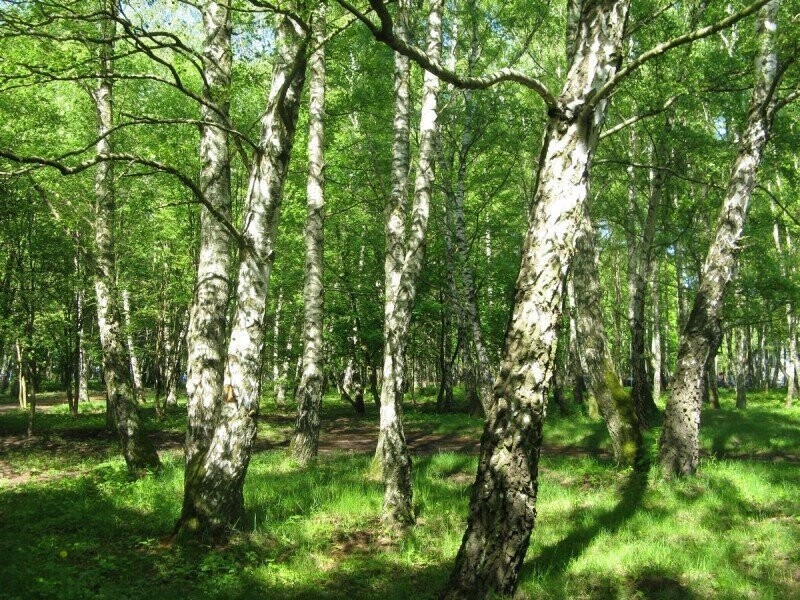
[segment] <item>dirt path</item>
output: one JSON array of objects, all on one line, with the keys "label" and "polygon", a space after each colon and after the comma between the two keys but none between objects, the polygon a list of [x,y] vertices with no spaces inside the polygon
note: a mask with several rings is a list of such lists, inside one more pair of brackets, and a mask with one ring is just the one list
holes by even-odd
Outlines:
[{"label": "dirt path", "polygon": [[[88,429],[84,427],[60,429],[55,433],[30,437],[20,434],[0,434],[0,484],[17,484],[33,481],[47,481],[63,477],[78,477],[82,471],[69,469],[50,472],[21,472],[14,469],[6,458],[6,454],[22,451],[38,452],[54,456],[70,453],[86,458],[104,458],[117,452],[116,436],[104,429]],[[378,435],[378,424],[346,416],[323,422],[319,448],[321,453],[350,452],[361,454],[374,454]],[[480,448],[479,438],[457,433],[443,434],[411,425],[406,429],[406,438],[412,455],[428,455],[440,452],[453,452],[477,455]],[[267,427],[267,433],[256,440],[254,452],[288,447],[294,418],[284,415],[265,415],[261,420]],[[542,447],[542,456],[593,457],[610,460],[611,456],[607,451],[574,446],[556,446],[545,442]],[[182,454],[185,434],[181,431],[152,431],[151,437],[158,451]],[[800,455],[765,452],[757,455],[716,455],[717,458],[737,460],[757,460],[800,464]],[[37,406],[45,413],[50,406],[62,403],[56,398],[47,398]],[[0,413],[15,409],[16,405],[0,405]]]}]

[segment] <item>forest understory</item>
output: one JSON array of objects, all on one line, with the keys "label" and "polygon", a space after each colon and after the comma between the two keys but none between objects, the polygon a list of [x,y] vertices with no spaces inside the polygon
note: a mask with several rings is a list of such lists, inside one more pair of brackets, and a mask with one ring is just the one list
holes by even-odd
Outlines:
[{"label": "forest understory", "polygon": [[[352,407],[334,395],[324,398],[320,456],[312,467],[299,466],[287,450],[293,424],[291,412],[268,401],[246,486],[247,520],[227,544],[216,546],[174,544],[169,532],[180,510],[185,413],[179,406],[159,422],[144,404],[163,463],[160,473],[135,482],[129,478],[114,436],[105,429],[104,405],[96,395],[73,419],[60,393],[49,393],[41,400],[36,437],[25,437],[27,417],[8,397],[0,398],[0,535],[2,598],[320,598],[435,598],[444,586],[458,545],[475,468],[482,420],[462,413],[434,414],[435,398],[423,395],[405,405],[407,436],[414,460],[417,525],[409,536],[389,535],[378,520],[383,490],[369,470],[378,430],[373,407],[364,418],[352,414]],[[528,549],[529,560],[521,575],[517,598],[794,598],[800,596],[800,482],[796,476],[800,462],[800,414],[782,408],[782,393],[751,392],[748,411],[736,411],[731,393],[723,391],[720,410],[704,409],[701,468],[696,479],[665,481],[654,469],[645,474],[616,467],[604,423],[588,417],[582,407],[563,417],[554,405],[544,433],[537,532]],[[652,446],[659,428],[647,436]],[[457,394],[457,408],[466,408]]]}]

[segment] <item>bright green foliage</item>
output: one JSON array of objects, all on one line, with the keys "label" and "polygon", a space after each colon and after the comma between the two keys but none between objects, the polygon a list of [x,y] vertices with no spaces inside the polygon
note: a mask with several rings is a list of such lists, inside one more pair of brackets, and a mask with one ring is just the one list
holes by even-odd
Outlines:
[{"label": "bright green foliage", "polygon": [[[413,533],[403,540],[385,537],[376,519],[382,494],[379,482],[366,479],[371,453],[324,452],[315,468],[300,468],[278,445],[291,433],[278,419],[261,425],[269,447],[255,454],[245,491],[249,515],[241,533],[222,549],[172,546],[162,537],[178,515],[183,463],[174,451],[163,453],[164,470],[148,480],[131,481],[109,438],[103,435],[102,405],[83,405],[77,426],[63,406],[49,409],[39,417],[43,439],[5,453],[0,497],[3,594],[15,597],[123,598],[181,597],[204,598],[434,598],[443,587],[458,545],[476,463],[475,454],[447,451],[417,456],[414,481],[419,522]],[[531,558],[520,579],[522,597],[729,598],[746,594],[761,598],[789,598],[800,593],[796,576],[800,485],[794,475],[800,450],[800,418],[783,408],[781,394],[754,396],[746,413],[735,412],[732,399],[723,395],[721,411],[705,413],[702,444],[706,455],[696,480],[668,482],[613,468],[604,427],[581,416],[550,419],[546,427],[539,500],[538,533],[529,550]],[[476,442],[480,422],[461,415],[441,416],[428,413],[434,399],[424,398],[419,408],[406,411],[408,433],[459,434]],[[370,422],[349,417],[350,407],[327,398],[325,422],[348,423],[350,435]],[[11,436],[25,432],[24,413],[0,412],[0,435]],[[184,419],[175,413],[161,424],[165,438],[180,437]]]}]

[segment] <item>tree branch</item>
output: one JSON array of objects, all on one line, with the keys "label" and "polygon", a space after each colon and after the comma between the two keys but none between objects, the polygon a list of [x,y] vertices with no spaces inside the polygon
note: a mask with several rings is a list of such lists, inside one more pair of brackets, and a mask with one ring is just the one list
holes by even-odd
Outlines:
[{"label": "tree branch", "polygon": [[[249,244],[225,215],[221,214],[205,196],[201,188],[188,176],[177,169],[154,160],[123,153],[114,153],[101,156],[99,155],[72,166],[66,165],[55,159],[35,156],[19,156],[7,150],[0,148],[0,157],[16,163],[44,167],[54,168],[63,175],[72,175],[80,173],[104,161],[126,162],[148,167],[160,172],[172,175],[190,190],[199,203],[203,205],[228,231],[231,236],[238,241],[242,249],[249,249]],[[26,170],[14,172],[0,172],[0,176],[9,176],[26,172]]]},{"label": "tree branch", "polygon": [[503,82],[515,82],[536,92],[550,109],[557,105],[555,96],[544,83],[516,69],[506,68],[477,77],[461,76],[445,67],[438,61],[431,60],[424,50],[413,44],[404,42],[394,34],[392,20],[382,0],[369,0],[370,5],[381,23],[377,25],[370,19],[346,0],[336,0],[340,5],[351,13],[368,28],[375,38],[397,52],[407,57],[442,80],[456,87],[464,89],[485,89]]},{"label": "tree branch", "polygon": [[651,117],[666,111],[683,95],[683,92],[670,97],[662,106],[630,117],[608,129],[604,131],[600,134],[600,139],[603,139],[612,135],[643,119]]},{"label": "tree branch", "polygon": [[730,26],[755,12],[770,1],[768,0],[757,0],[745,8],[711,25],[699,28],[685,34],[659,44],[642,54],[619,70],[614,77],[601,87],[587,104],[585,110],[592,111],[599,101],[610,95],[619,84],[650,60],[661,56],[672,49],[712,35]]}]

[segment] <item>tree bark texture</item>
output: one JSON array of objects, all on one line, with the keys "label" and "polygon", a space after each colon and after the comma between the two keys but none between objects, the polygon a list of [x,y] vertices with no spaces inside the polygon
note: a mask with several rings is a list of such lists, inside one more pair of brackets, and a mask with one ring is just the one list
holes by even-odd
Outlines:
[{"label": "tree bark texture", "polygon": [[126,345],[129,357],[131,375],[134,389],[137,399],[141,400],[144,394],[143,390],[141,370],[136,352],[132,328],[130,301],[130,292],[126,289],[122,289],[121,293]]},{"label": "tree bark texture", "polygon": [[[116,279],[114,239],[115,204],[113,162],[102,161],[97,164],[94,186],[95,205],[94,226],[94,283],[107,398],[112,411],[124,458],[131,474],[138,475],[146,470],[160,467],[159,458],[145,431],[134,390],[123,335]],[[98,128],[97,154],[101,157],[109,155],[112,151],[110,135],[113,125],[112,100],[113,88],[112,79],[115,26],[115,18],[118,8],[115,0],[108,0],[105,9],[111,14],[102,20],[102,36],[104,41],[99,48],[99,74],[96,87],[92,93],[95,104]]]},{"label": "tree bark texture", "polygon": [[[406,235],[405,211],[408,164],[408,123],[409,117],[408,58],[395,55],[395,130],[393,148],[392,172],[393,190],[387,211],[386,234],[386,297],[384,317],[384,362],[381,394],[380,429],[377,453],[381,462],[384,493],[382,520],[387,527],[400,529],[413,523],[411,461],[403,432],[402,415],[404,356],[408,340],[412,310],[423,263],[434,172],[435,148],[437,128],[438,78],[426,71],[424,75],[419,131],[419,153],[409,231]],[[441,50],[441,28],[442,0],[432,0],[429,11],[427,50],[428,57],[438,62]],[[408,6],[403,2],[400,23],[407,18]],[[401,25],[402,34],[407,36],[407,28]]]},{"label": "tree bark texture", "polygon": [[772,118],[772,96],[777,74],[777,57],[775,51],[775,21],[779,5],[779,0],[772,0],[761,9],[757,25],[760,42],[760,50],[755,64],[756,82],[751,97],[746,126],[741,139],[712,242],[705,259],[697,292],[687,323],[682,333],[675,374],[671,384],[659,446],[659,462],[665,476],[689,475],[696,472],[699,458],[699,434],[701,401],[708,361],[714,356],[721,340],[721,309],[727,284],[735,274],[737,250],[763,150],[766,143]]},{"label": "tree bark texture", "polygon": [[584,5],[574,55],[556,110],[551,111],[537,181],[537,186],[523,247],[512,315],[508,326],[499,375],[494,386],[494,407],[486,422],[482,438],[478,472],[471,499],[467,527],[445,597],[450,598],[483,598],[494,594],[513,594],[534,524],[542,425],[545,414],[547,387],[552,376],[564,282],[574,254],[578,226],[584,212],[588,188],[588,173],[607,105],[603,98],[593,108],[588,102],[592,94],[616,73],[629,4],[627,0],[604,0]]},{"label": "tree bark texture", "polygon": [[[201,454],[207,452],[213,433],[217,405],[221,401],[227,327],[227,309],[230,290],[231,244],[228,231],[208,208],[202,206],[200,218],[200,244],[197,263],[197,275],[187,334],[187,370],[188,424],[185,448],[185,463],[188,467]],[[201,116],[200,164],[200,186],[208,202],[219,215],[228,218],[231,212],[230,183],[230,155],[227,131],[232,61],[230,0],[207,0],[200,5],[204,34],[202,53],[203,77]],[[184,515],[191,514],[192,499],[184,497]]]},{"label": "tree bark texture", "polygon": [[262,132],[251,173],[243,220],[244,226],[236,289],[236,303],[228,347],[222,395],[213,401],[213,427],[206,447],[192,457],[186,468],[184,506],[180,529],[203,532],[213,538],[225,536],[240,523],[244,513],[243,486],[255,433],[259,407],[260,379],[269,277],[274,259],[276,233],[284,183],[292,148],[305,72],[306,39],[301,27],[287,15],[280,15],[275,42],[276,50],[271,86],[262,123]]},{"label": "tree bark texture", "polygon": [[615,458],[622,465],[633,465],[642,455],[642,440],[639,430],[639,423],[631,395],[621,385],[606,340],[599,274],[599,259],[595,243],[595,233],[588,215],[582,219],[576,245],[576,253],[572,265],[571,276],[577,315],[575,320],[578,352],[583,372],[587,378],[588,386],[596,401],[609,433]]},{"label": "tree bark texture", "polygon": [[[202,207],[200,219],[200,245],[197,264],[197,274],[187,333],[187,371],[188,423],[185,450],[186,470],[182,513],[175,528],[177,534],[189,536],[215,534],[217,525],[208,515],[215,509],[203,500],[202,476],[198,471],[210,451],[223,397],[223,372],[227,326],[227,309],[230,290],[231,244],[228,231],[208,207]],[[230,182],[230,155],[227,128],[229,111],[232,58],[231,35],[231,12],[229,0],[207,0],[200,5],[204,36],[202,51],[203,83],[200,115],[202,120],[200,150],[200,185],[207,201],[219,215],[228,218],[231,213]]]},{"label": "tree bark texture", "polygon": [[302,372],[296,395],[298,413],[292,445],[294,457],[303,465],[316,457],[318,449],[323,378],[323,318],[324,314],[323,281],[324,184],[324,108],[325,86],[325,29],[326,7],[323,1],[313,13],[313,43],[315,48],[308,61],[309,81],[309,122],[307,196],[307,212],[304,236],[305,240],[305,253],[304,312]]}]

